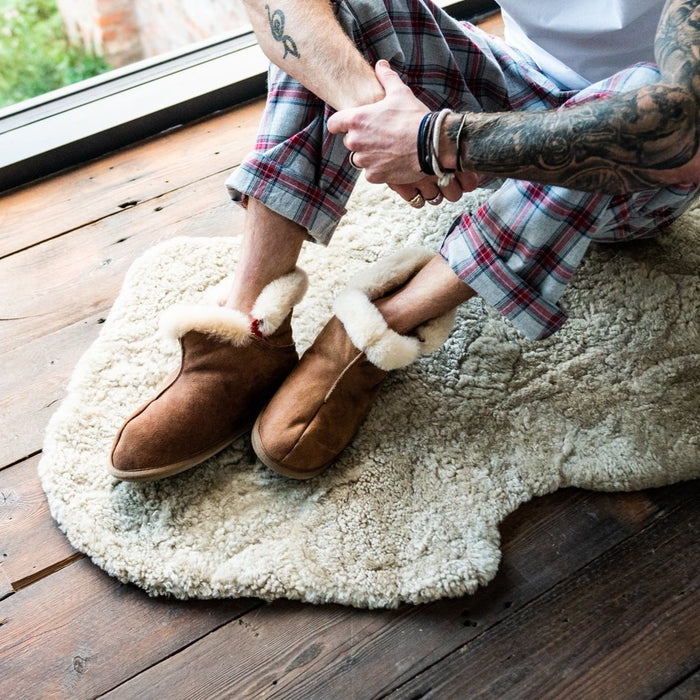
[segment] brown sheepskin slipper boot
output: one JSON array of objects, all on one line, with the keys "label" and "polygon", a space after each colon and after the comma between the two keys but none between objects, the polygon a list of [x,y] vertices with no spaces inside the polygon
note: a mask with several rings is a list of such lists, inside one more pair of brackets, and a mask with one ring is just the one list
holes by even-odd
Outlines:
[{"label": "brown sheepskin slipper boot", "polygon": [[298,361],[291,328],[291,312],[306,292],[307,280],[304,272],[298,269],[269,284],[258,297],[250,317],[238,311],[220,306],[177,306],[167,311],[161,321],[161,331],[179,340],[181,347],[181,364],[158,394],[142,406],[126,420],[115,439],[108,468],[111,475],[125,481],[152,481],[179,473],[199,464],[218,452],[249,430],[259,412]]},{"label": "brown sheepskin slipper boot", "polygon": [[390,370],[406,367],[423,354],[430,354],[442,345],[452,330],[455,311],[417,327],[411,335],[401,335],[391,330],[373,302],[402,286],[432,258],[433,254],[423,249],[407,249],[399,252],[361,273],[341,292],[334,305],[335,315],[324,328],[257,419],[252,432],[252,441],[255,452],[264,464],[278,473],[297,479],[311,478],[324,471],[354,437],[368,413],[383,381]]}]

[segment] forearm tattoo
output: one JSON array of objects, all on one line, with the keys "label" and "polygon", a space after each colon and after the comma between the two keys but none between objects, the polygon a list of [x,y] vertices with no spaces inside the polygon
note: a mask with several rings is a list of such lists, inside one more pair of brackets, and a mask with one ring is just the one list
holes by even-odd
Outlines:
[{"label": "forearm tattoo", "polygon": [[300,58],[300,54],[296,43],[290,35],[285,33],[285,28],[286,18],[284,12],[280,9],[271,12],[270,5],[265,5],[268,17],[271,33],[274,40],[282,43],[284,47],[284,53],[281,59],[285,59],[287,55],[291,55],[296,58]]},{"label": "forearm tattoo", "polygon": [[[512,177],[584,190],[616,193],[655,188],[662,183],[656,171],[677,168],[689,162],[698,150],[700,89],[700,0],[668,0],[657,35],[655,47],[661,78],[658,82],[635,91],[558,110],[493,114],[477,113],[468,115],[461,140],[459,156],[464,168],[491,175]],[[455,143],[461,118],[449,122],[447,134]]]}]

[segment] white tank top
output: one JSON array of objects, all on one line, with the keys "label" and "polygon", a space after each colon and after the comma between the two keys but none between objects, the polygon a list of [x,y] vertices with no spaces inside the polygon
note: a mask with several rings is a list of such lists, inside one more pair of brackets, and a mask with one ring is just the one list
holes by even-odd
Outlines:
[{"label": "white tank top", "polygon": [[653,42],[665,0],[497,0],[503,11],[506,41],[531,57],[547,75],[564,88],[579,89],[603,79],[628,66],[641,61],[654,61]]}]

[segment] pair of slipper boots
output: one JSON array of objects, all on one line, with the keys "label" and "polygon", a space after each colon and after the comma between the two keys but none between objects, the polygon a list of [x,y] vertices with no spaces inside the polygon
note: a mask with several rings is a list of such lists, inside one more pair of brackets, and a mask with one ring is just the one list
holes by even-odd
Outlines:
[{"label": "pair of slipper boots", "polygon": [[334,304],[334,315],[299,360],[292,335],[291,318],[294,306],[302,299],[308,283],[305,273],[299,269],[270,283],[258,297],[250,316],[222,306],[220,301],[211,305],[172,307],[161,320],[162,331],[180,341],[181,365],[166,381],[164,387],[126,420],[114,440],[108,470],[116,478],[128,481],[152,481],[177,474],[202,463],[250,430],[254,450],[265,466],[289,478],[308,479],[322,473],[351,441],[367,415],[388,372],[408,366],[421,355],[433,353],[444,343],[454,324],[454,311],[420,326],[406,336],[392,331],[373,302],[399,289],[429,261],[433,254],[420,248],[402,250],[362,272],[341,292]]}]

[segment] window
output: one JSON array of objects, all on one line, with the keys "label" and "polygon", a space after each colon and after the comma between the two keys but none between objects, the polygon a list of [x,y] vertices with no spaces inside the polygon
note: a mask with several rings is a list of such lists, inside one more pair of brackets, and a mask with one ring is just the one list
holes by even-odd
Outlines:
[{"label": "window", "polygon": [[142,60],[171,53],[200,42],[235,36],[251,29],[244,7],[245,0],[90,0],[0,0],[0,108]]},{"label": "window", "polygon": [[[141,139],[264,94],[267,62],[251,31],[242,35],[205,42],[178,52],[137,63],[13,106],[0,111],[0,190],[6,190],[67,167],[83,162]],[[460,18],[470,18],[498,9],[492,0],[442,1],[438,3]]]}]

